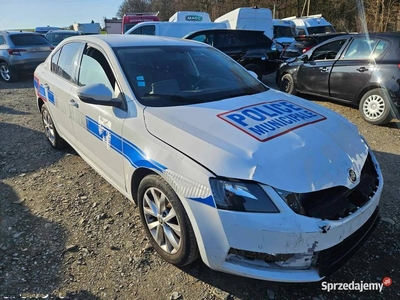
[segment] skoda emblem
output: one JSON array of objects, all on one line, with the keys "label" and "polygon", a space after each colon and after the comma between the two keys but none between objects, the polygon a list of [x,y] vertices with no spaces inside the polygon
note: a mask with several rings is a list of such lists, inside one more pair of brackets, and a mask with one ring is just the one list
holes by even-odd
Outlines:
[{"label": "skoda emblem", "polygon": [[354,170],[352,169],[350,169],[349,172],[349,178],[352,183],[353,183],[357,180],[357,176]]}]

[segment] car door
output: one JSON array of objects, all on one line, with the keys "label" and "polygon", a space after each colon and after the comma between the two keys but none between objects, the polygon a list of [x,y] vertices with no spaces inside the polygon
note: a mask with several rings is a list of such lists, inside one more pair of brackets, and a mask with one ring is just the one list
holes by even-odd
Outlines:
[{"label": "car door", "polygon": [[72,87],[76,82],[76,68],[83,44],[75,42],[71,42],[66,44],[51,56],[51,61],[50,72],[45,72],[36,75],[41,79],[35,78],[35,84],[39,85],[38,88],[40,95],[45,101],[55,123],[56,128],[61,136],[68,142],[74,146],[75,141],[75,137],[71,119],[70,116],[71,116],[69,100],[69,94]]},{"label": "car door", "polygon": [[375,63],[371,54],[377,44],[378,40],[370,37],[360,36],[353,39],[343,55],[335,64],[333,67],[330,79],[330,96],[347,101],[356,102],[358,93],[363,86],[370,80],[372,72],[375,68]]},{"label": "car door", "polygon": [[122,145],[122,127],[127,114],[125,110],[113,107],[90,104],[81,101],[78,96],[78,88],[84,86],[99,83],[106,85],[113,93],[113,97],[125,101],[121,92],[113,69],[106,55],[98,47],[86,45],[80,63],[78,78],[78,84],[71,89],[70,94],[71,103],[73,103],[71,112],[76,139],[77,148],[82,156],[98,171],[105,177],[121,189],[125,189],[123,166]]},{"label": "car door", "polygon": [[329,96],[329,77],[333,66],[347,40],[348,39],[339,39],[337,40],[325,43],[320,46],[315,48],[309,55],[309,58],[301,65],[299,67],[297,74],[297,89],[300,91],[320,95]]}]

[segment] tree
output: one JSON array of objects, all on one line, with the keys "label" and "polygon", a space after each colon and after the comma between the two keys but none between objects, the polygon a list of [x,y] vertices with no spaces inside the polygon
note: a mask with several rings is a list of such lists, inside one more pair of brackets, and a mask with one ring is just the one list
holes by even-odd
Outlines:
[{"label": "tree", "polygon": [[150,0],[124,0],[124,1],[120,6],[118,11],[117,14],[118,17],[123,17],[124,14],[132,12],[147,12],[152,10],[152,1]]}]

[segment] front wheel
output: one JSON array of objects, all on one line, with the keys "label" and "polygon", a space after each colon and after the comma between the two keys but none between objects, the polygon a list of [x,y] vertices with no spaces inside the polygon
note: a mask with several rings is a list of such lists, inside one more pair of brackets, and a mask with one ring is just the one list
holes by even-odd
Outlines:
[{"label": "front wheel", "polygon": [[19,78],[18,77],[17,73],[10,68],[7,63],[3,62],[1,63],[0,64],[0,75],[2,79],[6,82],[10,83],[15,81]]},{"label": "front wheel", "polygon": [[155,250],[163,259],[172,264],[178,266],[184,266],[196,260],[198,256],[198,248],[193,229],[185,210],[179,199],[173,190],[161,176],[154,174],[145,177],[140,183],[138,191],[138,204],[142,223],[145,229],[146,234]]},{"label": "front wheel", "polygon": [[364,120],[371,124],[380,125],[385,124],[391,121],[392,117],[390,109],[390,104],[384,91],[380,88],[376,88],[367,92],[362,98],[359,104],[359,111],[361,115]]},{"label": "front wheel", "polygon": [[290,74],[286,74],[282,76],[280,82],[280,87],[279,85],[280,90],[290,94],[295,95],[297,94],[297,90],[296,92],[293,76]]}]

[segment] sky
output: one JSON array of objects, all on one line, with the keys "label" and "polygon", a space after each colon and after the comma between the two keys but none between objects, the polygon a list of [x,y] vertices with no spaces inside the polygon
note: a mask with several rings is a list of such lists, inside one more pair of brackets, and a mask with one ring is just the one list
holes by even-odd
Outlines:
[{"label": "sky", "polygon": [[104,26],[103,17],[111,18],[115,16],[123,0],[0,0],[0,10],[1,14],[0,21],[0,30],[13,29],[33,29],[36,27],[52,26],[59,27],[67,27],[75,23],[89,23],[93,20]]}]

